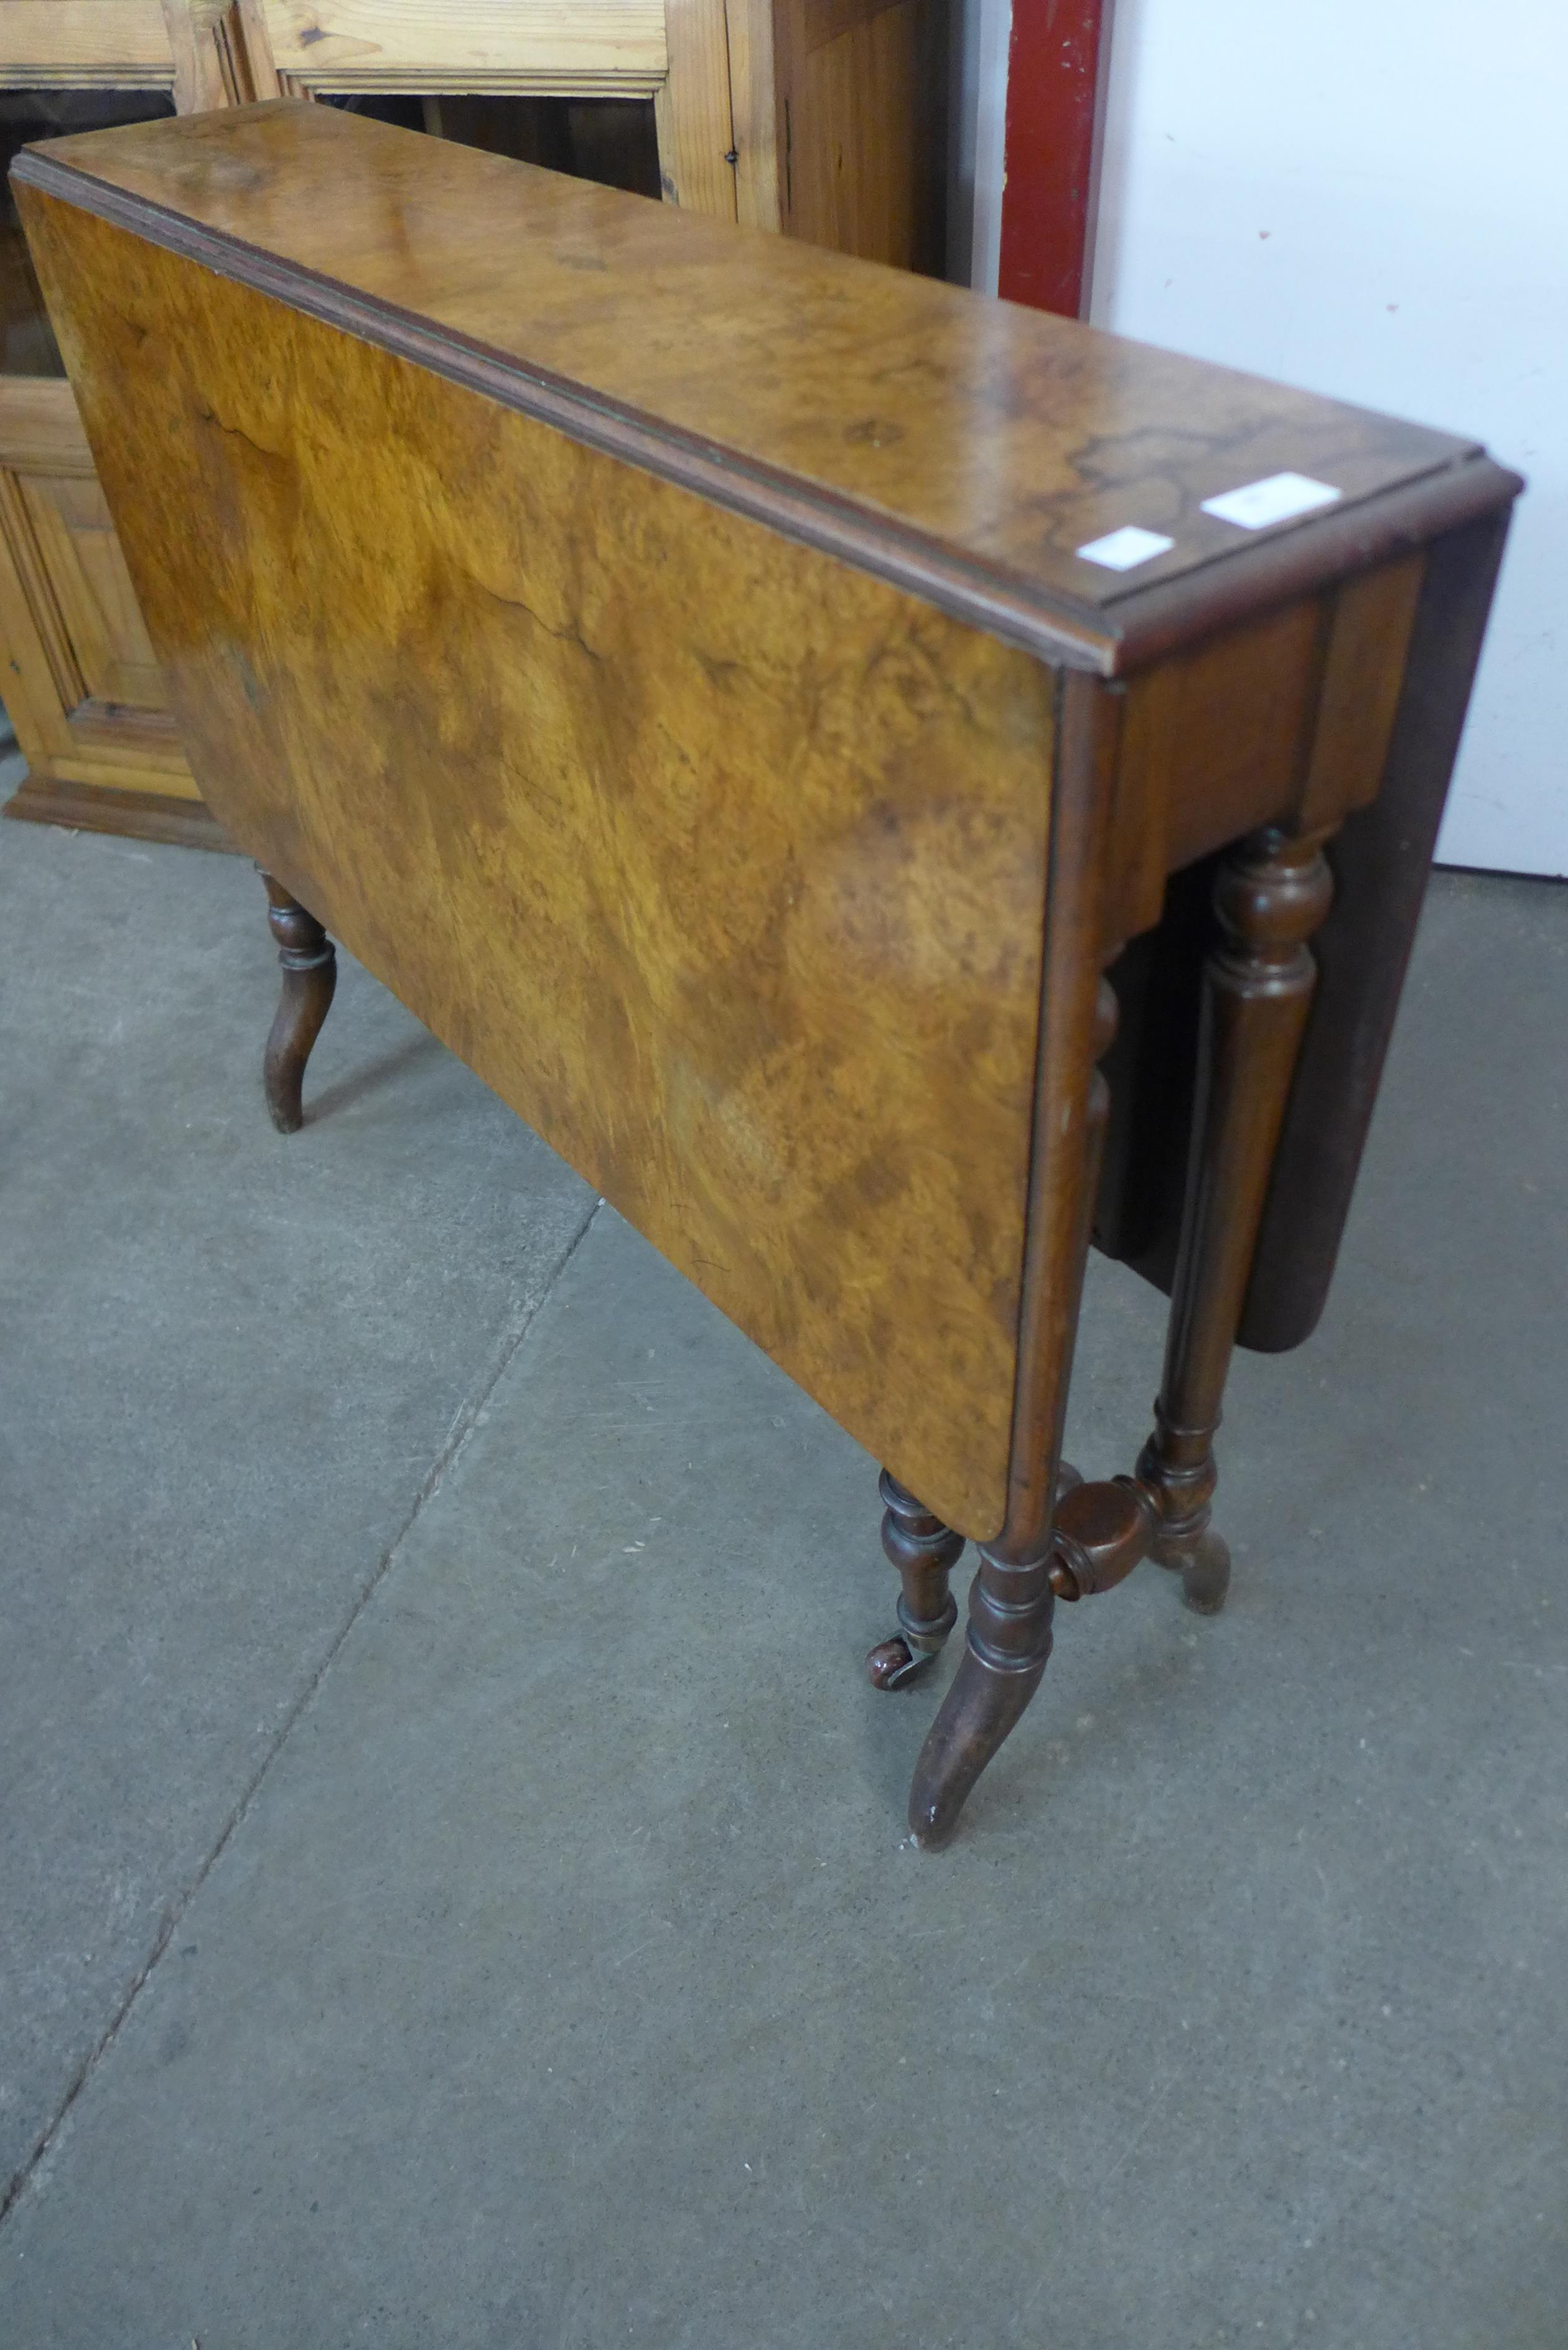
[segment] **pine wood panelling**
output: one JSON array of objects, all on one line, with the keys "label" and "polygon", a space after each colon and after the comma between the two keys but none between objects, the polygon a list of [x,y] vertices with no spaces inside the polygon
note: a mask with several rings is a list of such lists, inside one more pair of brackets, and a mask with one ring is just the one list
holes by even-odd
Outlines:
[{"label": "pine wood panelling", "polygon": [[19,86],[170,87],[174,79],[174,64],[161,0],[0,0],[0,83]]},{"label": "pine wood panelling", "polygon": [[652,95],[664,77],[667,62],[664,0],[261,0],[275,65],[290,81],[338,90],[514,88],[542,93]]},{"label": "pine wood panelling", "polygon": [[736,181],[737,214],[742,224],[774,231],[780,227],[779,164],[779,131],[773,0],[726,0],[726,25],[730,60],[734,141],[738,157]]},{"label": "pine wood panelling", "polygon": [[782,223],[792,234],[837,250],[940,275],[944,261],[946,37],[949,11],[943,0],[902,0],[899,5],[865,0],[780,0],[777,16],[783,156]]},{"label": "pine wood panelling", "polygon": [[174,66],[174,94],[177,110],[186,114],[214,107],[245,104],[279,96],[279,85],[271,60],[260,13],[260,0],[162,0]]},{"label": "pine wood panelling", "polygon": [[198,796],[164,702],[164,691],[68,383],[26,380],[0,384],[0,639],[5,647],[3,697],[36,777],[186,799]]},{"label": "pine wood panelling", "polygon": [[725,0],[665,0],[670,71],[656,95],[661,178],[666,198],[679,205],[733,222],[737,217],[736,166],[730,158],[736,153]]}]

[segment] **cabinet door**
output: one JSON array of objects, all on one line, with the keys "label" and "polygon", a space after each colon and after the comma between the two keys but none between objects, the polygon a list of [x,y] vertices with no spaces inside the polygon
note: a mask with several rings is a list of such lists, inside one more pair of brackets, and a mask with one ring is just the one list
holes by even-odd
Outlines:
[{"label": "cabinet door", "polygon": [[50,380],[0,380],[0,641],[4,646],[3,697],[36,780],[196,800],[198,795],[164,702],[161,681],[68,384]]},{"label": "cabinet door", "polygon": [[257,89],[271,72],[284,94],[469,94],[653,99],[657,107],[660,174],[668,200],[726,219],[777,227],[776,125],[772,89],[772,0],[243,0],[244,21],[253,27],[251,69]]},{"label": "cabinet door", "polygon": [[[200,797],[185,761],[69,386],[66,383],[14,212],[0,204],[0,694],[28,764],[28,775],[4,812],[47,822],[215,847],[226,844]],[[8,110],[0,169],[24,140],[164,111],[180,76],[164,0],[0,0],[0,85],[41,93],[34,107]],[[219,20],[209,12],[202,23],[214,40]]]},{"label": "cabinet door", "polygon": [[781,224],[788,234],[841,251],[940,276],[946,263],[946,119],[950,0],[778,0],[775,15],[775,68],[781,122]]}]

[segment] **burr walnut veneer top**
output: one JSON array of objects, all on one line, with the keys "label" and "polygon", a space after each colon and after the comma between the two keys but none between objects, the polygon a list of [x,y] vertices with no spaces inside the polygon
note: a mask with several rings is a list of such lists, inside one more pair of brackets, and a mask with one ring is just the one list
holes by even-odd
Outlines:
[{"label": "burr walnut veneer top", "polygon": [[[1116,673],[1262,602],[1392,553],[1496,500],[1495,473],[1471,443],[929,281],[753,232],[317,107],[286,102],[51,142],[23,156],[16,174],[266,291],[286,276],[289,301],[825,548],[1054,660]],[[1254,533],[1203,511],[1204,501],[1287,471],[1339,491],[1329,511]],[[1130,575],[1103,568],[1075,551],[1129,525],[1174,542]]]}]

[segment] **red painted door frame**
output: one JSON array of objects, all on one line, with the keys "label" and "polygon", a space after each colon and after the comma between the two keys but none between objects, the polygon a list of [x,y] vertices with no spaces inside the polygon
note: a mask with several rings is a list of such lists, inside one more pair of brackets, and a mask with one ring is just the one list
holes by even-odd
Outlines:
[{"label": "red painted door frame", "polygon": [[1113,0],[1013,0],[1009,60],[999,292],[1002,296],[1070,317],[1085,316],[1089,299]]}]

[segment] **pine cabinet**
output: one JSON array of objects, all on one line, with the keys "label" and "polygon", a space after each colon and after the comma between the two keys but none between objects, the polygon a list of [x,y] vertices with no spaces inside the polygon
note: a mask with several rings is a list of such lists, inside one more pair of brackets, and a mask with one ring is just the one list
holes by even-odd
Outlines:
[{"label": "pine cabinet", "polygon": [[[379,113],[427,132],[660,193],[668,202],[907,267],[940,273],[944,228],[947,0],[0,0],[0,83],[9,151],[54,130],[292,96]],[[185,764],[72,399],[44,318],[15,213],[0,228],[0,682],[30,771],[7,814],[216,847],[225,845]]]}]

